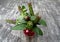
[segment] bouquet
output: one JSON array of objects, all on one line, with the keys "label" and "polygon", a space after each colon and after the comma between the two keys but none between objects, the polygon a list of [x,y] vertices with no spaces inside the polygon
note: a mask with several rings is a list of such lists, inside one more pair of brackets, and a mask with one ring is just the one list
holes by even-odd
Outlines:
[{"label": "bouquet", "polygon": [[18,9],[20,13],[20,16],[17,17],[17,19],[11,20],[7,19],[6,21],[9,23],[15,24],[14,28],[13,26],[12,29],[13,30],[23,30],[23,32],[26,36],[30,37],[30,38],[36,34],[37,35],[41,35],[42,37],[43,33],[43,31],[36,25],[40,25],[47,26],[45,20],[41,19],[41,16],[36,15],[38,14],[35,15],[33,10],[32,5],[31,3],[28,3],[29,12],[26,11],[28,11],[25,6],[18,6]]}]

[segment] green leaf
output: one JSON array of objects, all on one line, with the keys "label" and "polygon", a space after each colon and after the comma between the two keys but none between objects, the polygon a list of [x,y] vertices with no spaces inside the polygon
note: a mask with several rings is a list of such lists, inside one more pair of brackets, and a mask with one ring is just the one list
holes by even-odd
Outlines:
[{"label": "green leaf", "polygon": [[23,4],[22,8],[22,12],[23,16],[27,16],[28,15],[27,10]]},{"label": "green leaf", "polygon": [[30,15],[33,16],[34,14],[33,7],[32,9],[32,4],[30,3],[28,3],[28,7],[30,12]]},{"label": "green leaf", "polygon": [[45,26],[47,26],[46,21],[42,19],[40,19],[39,24]]},{"label": "green leaf", "polygon": [[26,24],[19,24],[13,27],[12,26],[12,30],[24,30],[26,26]]},{"label": "green leaf", "polygon": [[16,25],[17,24],[21,23],[19,24],[23,23],[27,23],[26,22],[22,16],[19,16],[16,21]]},{"label": "green leaf", "polygon": [[39,22],[40,18],[37,16],[31,16],[31,22],[32,20],[34,24],[37,24]]},{"label": "green leaf", "polygon": [[22,11],[25,12],[27,11],[25,7],[26,6],[22,6]]},{"label": "green leaf", "polygon": [[31,21],[34,21],[36,18],[36,16],[31,16]]},{"label": "green leaf", "polygon": [[40,28],[36,27],[32,30],[35,32],[35,33],[42,36],[43,34],[42,30]]},{"label": "green leaf", "polygon": [[23,4],[22,9],[25,9],[25,6]]}]

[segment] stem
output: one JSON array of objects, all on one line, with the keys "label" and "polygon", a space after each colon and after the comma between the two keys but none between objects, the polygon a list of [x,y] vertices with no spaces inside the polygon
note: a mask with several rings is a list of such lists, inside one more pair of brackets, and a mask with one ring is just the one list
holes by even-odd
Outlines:
[{"label": "stem", "polygon": [[32,42],[32,39],[29,37],[27,37],[27,42]]},{"label": "stem", "polygon": [[32,42],[32,39],[33,38],[29,37],[29,42]]},{"label": "stem", "polygon": [[27,42],[34,42],[34,38],[32,37],[27,36],[27,40],[26,38]]}]

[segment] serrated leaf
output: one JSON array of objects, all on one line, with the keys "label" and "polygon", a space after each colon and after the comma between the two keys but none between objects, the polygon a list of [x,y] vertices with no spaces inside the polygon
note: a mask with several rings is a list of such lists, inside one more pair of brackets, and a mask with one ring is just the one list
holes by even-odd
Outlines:
[{"label": "serrated leaf", "polygon": [[19,24],[13,27],[12,26],[12,30],[24,30],[26,26],[26,24]]},{"label": "serrated leaf", "polygon": [[32,30],[35,32],[35,33],[42,36],[43,34],[42,30],[40,28],[36,27]]},{"label": "serrated leaf", "polygon": [[39,24],[45,26],[47,26],[46,21],[42,19],[40,19]]}]

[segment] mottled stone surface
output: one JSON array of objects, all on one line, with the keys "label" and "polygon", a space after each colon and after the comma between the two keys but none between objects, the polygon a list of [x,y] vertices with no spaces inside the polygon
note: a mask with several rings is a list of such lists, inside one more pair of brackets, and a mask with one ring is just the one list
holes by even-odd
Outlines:
[{"label": "mottled stone surface", "polygon": [[[30,2],[32,2],[33,8],[35,13],[39,12],[39,14],[42,18],[46,20],[47,26],[47,27],[42,26],[38,26],[43,30],[44,34],[43,36],[39,36],[34,39],[35,41],[33,42],[60,42],[60,0],[17,0],[19,1],[15,0],[0,0],[0,42],[26,42],[27,39],[26,38],[22,31],[13,31],[12,32],[11,27],[15,26],[12,24],[7,24],[5,21],[5,19],[10,18],[8,19],[15,18],[19,15],[19,13],[17,9],[17,5],[26,5],[26,7],[27,7],[27,3]],[[27,8],[27,9],[28,9],[29,8]],[[36,40],[36,38],[37,38],[37,39]]]}]

